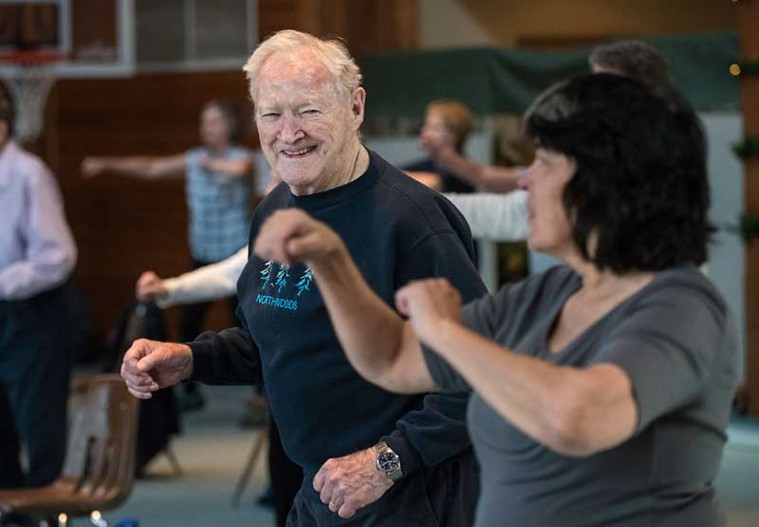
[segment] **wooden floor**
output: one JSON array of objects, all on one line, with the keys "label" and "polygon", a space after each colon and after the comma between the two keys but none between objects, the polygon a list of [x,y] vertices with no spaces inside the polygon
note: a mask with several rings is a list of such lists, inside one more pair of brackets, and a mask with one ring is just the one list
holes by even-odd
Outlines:
[{"label": "wooden floor", "polygon": [[[122,508],[105,514],[112,524],[129,516],[138,520],[140,527],[210,527],[225,526],[270,527],[274,525],[273,513],[255,505],[255,498],[266,485],[265,455],[252,476],[239,508],[232,508],[230,502],[235,485],[258,432],[241,430],[236,423],[242,411],[243,400],[251,393],[247,387],[202,387],[209,403],[201,412],[186,415],[184,421],[184,433],[174,441],[173,448],[184,470],[183,477],[175,477],[166,458],[158,458],[148,469],[148,478],[138,481],[131,498]],[[728,518],[728,527],[759,527],[759,422],[738,421],[731,426],[718,486]]]}]

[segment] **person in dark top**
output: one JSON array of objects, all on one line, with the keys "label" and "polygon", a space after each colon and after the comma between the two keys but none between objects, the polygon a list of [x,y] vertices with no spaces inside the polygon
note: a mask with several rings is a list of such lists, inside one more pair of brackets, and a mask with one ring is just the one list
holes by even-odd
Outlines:
[{"label": "person in dark top", "polygon": [[366,285],[339,236],[326,225],[300,211],[283,211],[263,225],[253,251],[260,258],[310,265],[344,350],[359,373],[379,386],[400,393],[473,389],[468,411],[469,428],[482,471],[476,526],[564,527],[613,526],[715,527],[723,523],[714,486],[724,446],[731,401],[737,378],[735,326],[722,296],[697,267],[705,260],[712,227],[708,220],[709,197],[704,134],[695,112],[655,96],[640,83],[622,76],[598,73],[563,81],[542,94],[527,115],[527,130],[537,143],[536,157],[520,184],[527,190],[531,247],[557,257],[565,263],[462,306],[460,294],[444,279],[424,279],[405,287],[396,294],[396,306],[408,321],[384,304]]},{"label": "person in dark top", "polygon": [[[127,351],[121,370],[130,391],[139,398],[149,398],[155,390],[190,378],[211,383],[248,383],[263,380],[287,455],[304,469],[304,482],[287,522],[293,526],[471,526],[478,485],[477,469],[465,424],[467,393],[396,396],[363,380],[349,364],[331,326],[323,298],[308,265],[279,263],[251,256],[238,282],[239,314],[243,327],[203,334],[190,345],[139,340]],[[262,148],[275,175],[283,182],[268,195],[254,213],[250,238],[255,239],[264,221],[286,209],[304,209],[340,232],[372,288],[389,306],[397,289],[415,279],[434,276],[449,278],[470,300],[486,292],[472,260],[473,242],[463,217],[443,196],[418,183],[363,147],[358,132],[363,119],[365,96],[358,67],[341,43],[286,29],[260,44],[246,65]]]},{"label": "person in dark top", "polygon": [[418,141],[421,148],[430,155],[426,158],[411,163],[401,168],[406,173],[423,183],[441,192],[464,193],[474,192],[475,187],[456,177],[447,169],[432,157],[432,147],[439,148],[443,145],[453,150],[462,156],[467,139],[473,128],[472,116],[467,106],[455,100],[439,99],[428,103],[425,114],[425,120]]}]

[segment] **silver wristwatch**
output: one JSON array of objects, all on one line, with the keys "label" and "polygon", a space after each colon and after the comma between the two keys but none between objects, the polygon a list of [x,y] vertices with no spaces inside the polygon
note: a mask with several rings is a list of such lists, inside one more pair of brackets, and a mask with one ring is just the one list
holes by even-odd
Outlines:
[{"label": "silver wristwatch", "polygon": [[384,474],[392,480],[396,481],[402,478],[403,475],[400,458],[384,441],[382,441],[373,446],[376,453],[376,467],[378,471]]}]

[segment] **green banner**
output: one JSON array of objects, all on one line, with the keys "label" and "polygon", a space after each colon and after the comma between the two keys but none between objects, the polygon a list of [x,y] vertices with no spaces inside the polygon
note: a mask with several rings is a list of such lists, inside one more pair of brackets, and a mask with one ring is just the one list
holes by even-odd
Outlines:
[{"label": "green banner", "polygon": [[[572,74],[587,71],[590,48],[570,51],[546,52],[484,48],[377,53],[365,56],[362,62],[365,86],[368,94],[367,113],[369,117],[421,117],[427,103],[437,98],[452,98],[464,102],[477,114],[522,113],[540,92],[556,81]],[[699,111],[737,111],[739,104],[738,80],[728,73],[729,64],[739,60],[739,39],[735,33],[707,33],[644,38],[657,47],[669,60],[676,86]]]}]

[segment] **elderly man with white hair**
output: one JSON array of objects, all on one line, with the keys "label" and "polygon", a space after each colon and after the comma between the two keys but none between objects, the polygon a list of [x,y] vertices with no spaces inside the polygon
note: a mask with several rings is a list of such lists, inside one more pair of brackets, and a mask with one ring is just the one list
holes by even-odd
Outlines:
[{"label": "elderly man with white hair", "polygon": [[[310,267],[297,263],[263,261],[251,255],[238,283],[242,327],[202,335],[189,345],[137,340],[126,354],[121,371],[132,394],[148,399],[155,390],[189,379],[222,384],[263,382],[288,455],[304,469],[304,482],[288,518],[288,526],[460,526],[472,524],[477,490],[477,471],[465,425],[467,394],[394,395],[363,380],[347,361],[329,320],[326,306]],[[365,96],[358,67],[341,43],[286,29],[260,44],[246,65],[262,148],[274,175],[282,180],[255,211],[250,233],[254,240],[263,222],[281,209],[301,208],[339,232],[364,277],[385,304],[392,305],[395,292],[411,280],[434,276],[447,278],[470,300],[485,291],[472,260],[473,246],[470,231],[460,213],[442,196],[414,181],[362,145],[359,131],[364,115]]]}]

